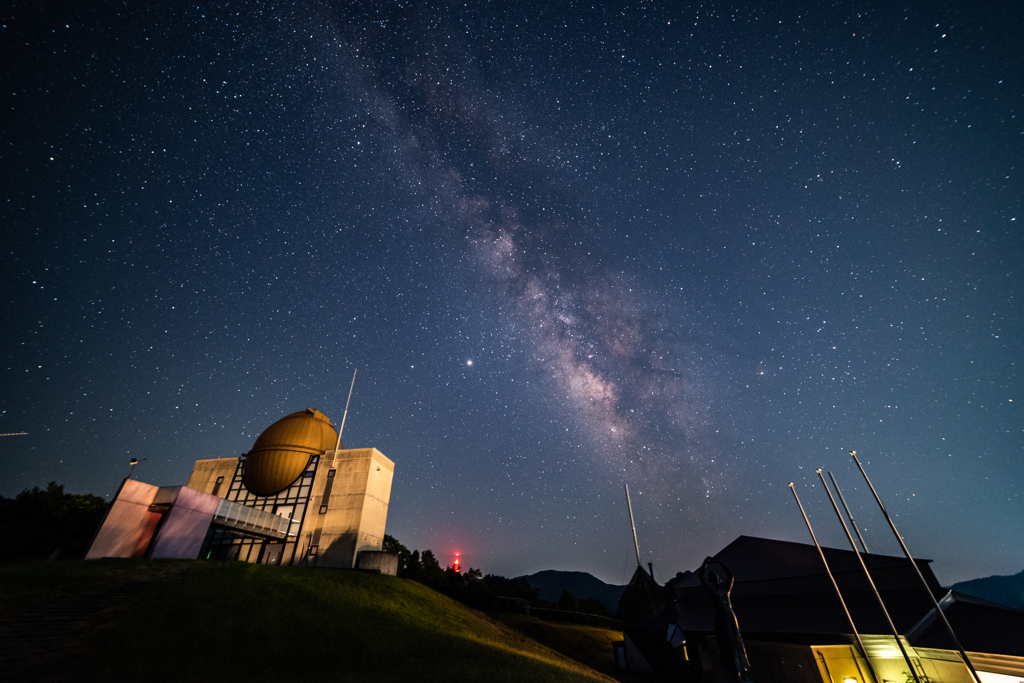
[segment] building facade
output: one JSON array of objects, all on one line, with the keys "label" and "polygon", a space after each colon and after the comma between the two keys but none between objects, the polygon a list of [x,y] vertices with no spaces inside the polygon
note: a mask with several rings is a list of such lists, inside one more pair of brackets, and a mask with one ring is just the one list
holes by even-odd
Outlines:
[{"label": "building facade", "polygon": [[210,559],[237,560],[270,564],[296,564],[303,562],[319,566],[354,568],[360,552],[382,550],[394,468],[393,462],[376,449],[369,449],[333,450],[313,455],[297,480],[279,492],[266,496],[257,496],[244,485],[244,472],[247,461],[240,458],[205,459],[197,461],[186,486],[255,509],[266,511],[291,520],[287,538],[279,540],[248,536],[228,528],[213,529],[204,547],[204,557]]},{"label": "building facade", "polygon": [[[376,448],[343,449],[329,418],[318,410],[308,409],[284,417],[262,433],[249,453],[240,457],[197,460],[185,487],[157,487],[128,479],[124,482],[86,557],[189,557],[257,563],[352,568],[366,566],[386,572],[391,564],[381,558],[395,464]],[[175,522],[190,510],[188,525]]]}]

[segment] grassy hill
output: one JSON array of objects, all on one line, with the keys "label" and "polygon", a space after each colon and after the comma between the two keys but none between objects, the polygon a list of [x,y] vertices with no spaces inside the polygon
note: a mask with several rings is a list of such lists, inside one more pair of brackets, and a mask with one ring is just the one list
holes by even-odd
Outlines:
[{"label": "grassy hill", "polygon": [[93,562],[34,563],[0,568],[0,660],[9,680],[198,681],[400,681],[587,682],[612,680],[514,630],[416,583],[391,577],[345,571],[230,563],[124,560],[104,560]]}]

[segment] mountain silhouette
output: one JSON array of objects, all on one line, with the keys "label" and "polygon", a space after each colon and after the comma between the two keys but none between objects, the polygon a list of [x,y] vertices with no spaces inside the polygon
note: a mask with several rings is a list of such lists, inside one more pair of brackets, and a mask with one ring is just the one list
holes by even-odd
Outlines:
[{"label": "mountain silhouette", "polygon": [[1024,570],[1014,575],[1004,576],[997,575],[955,583],[951,588],[955,591],[1017,609],[1024,610]]},{"label": "mountain silhouette", "polygon": [[526,579],[533,588],[539,589],[541,599],[552,602],[557,602],[565,590],[570,590],[577,599],[582,600],[593,598],[605,605],[609,611],[614,614],[618,607],[619,600],[626,586],[610,585],[585,572],[573,571],[546,570],[522,577]]}]

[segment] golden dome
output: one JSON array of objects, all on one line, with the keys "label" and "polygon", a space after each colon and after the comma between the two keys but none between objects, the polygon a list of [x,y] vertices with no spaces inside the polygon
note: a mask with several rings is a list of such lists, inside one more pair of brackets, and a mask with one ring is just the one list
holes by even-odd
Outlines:
[{"label": "golden dome", "polygon": [[259,496],[269,496],[284,490],[298,479],[307,467],[312,454],[333,450],[337,440],[337,433],[329,418],[320,411],[308,408],[304,411],[290,414],[271,425],[258,437],[252,449],[247,455],[243,471],[243,483],[248,490]]}]

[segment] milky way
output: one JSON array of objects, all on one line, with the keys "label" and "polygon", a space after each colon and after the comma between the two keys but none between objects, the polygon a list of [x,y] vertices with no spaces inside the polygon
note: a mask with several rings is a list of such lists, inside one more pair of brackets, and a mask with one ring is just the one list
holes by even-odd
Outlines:
[{"label": "milky way", "polygon": [[846,452],[856,448],[914,552],[933,559],[941,581],[1020,571],[1024,563],[1021,268],[1023,131],[1019,11],[936,3],[874,9],[840,2],[823,8],[522,3],[479,5],[335,2],[137,8],[101,2],[22,6],[4,11],[3,217],[0,427],[0,444],[0,494],[57,480],[73,491],[112,495],[134,456],[139,479],[162,485],[183,484],[195,458],[242,454],[269,423],[309,405],[339,420],[354,368],[359,370],[344,444],[377,447],[397,463],[388,530],[408,545],[507,576],[549,568],[586,570],[615,583],[629,578],[633,553],[622,485],[631,486],[642,553],[661,579],[694,566],[741,534],[807,541],[786,484],[794,481],[826,544],[845,543],[813,471],[833,470],[872,548],[899,552]]}]

